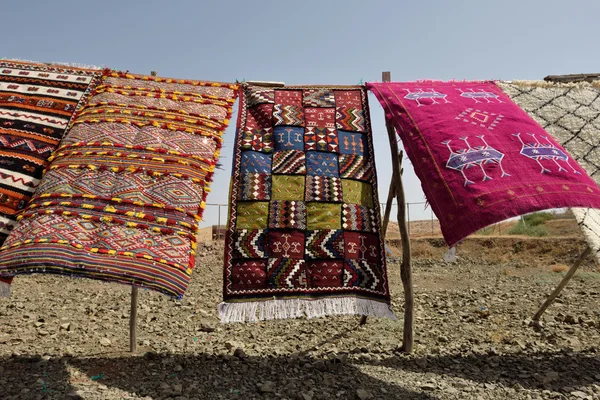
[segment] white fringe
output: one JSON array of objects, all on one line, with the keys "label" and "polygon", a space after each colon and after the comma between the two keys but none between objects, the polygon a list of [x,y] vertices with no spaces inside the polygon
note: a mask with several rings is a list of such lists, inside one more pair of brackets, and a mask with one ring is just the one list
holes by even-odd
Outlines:
[{"label": "white fringe", "polygon": [[62,66],[74,68],[78,68],[96,70],[102,70],[107,67],[91,65],[79,63],[54,62],[42,62],[22,59],[10,58],[0,58],[0,61],[8,61],[23,62],[28,63],[39,64],[51,66]]},{"label": "white fringe", "polygon": [[334,315],[360,315],[376,317],[386,317],[393,320],[397,319],[389,304],[373,300],[351,297],[337,297],[335,298],[311,299],[291,299],[233,303],[219,303],[218,308],[219,317],[222,323],[243,322],[256,322],[260,320],[299,318],[305,316],[309,319]]},{"label": "white fringe", "polygon": [[11,295],[11,285],[5,282],[0,282],[0,297],[4,297],[9,298]]}]

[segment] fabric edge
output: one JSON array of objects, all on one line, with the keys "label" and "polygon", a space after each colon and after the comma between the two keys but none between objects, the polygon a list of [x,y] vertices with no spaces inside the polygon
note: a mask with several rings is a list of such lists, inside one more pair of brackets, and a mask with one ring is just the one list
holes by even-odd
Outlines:
[{"label": "fabric edge", "polygon": [[331,298],[307,299],[275,299],[271,300],[234,303],[221,302],[218,306],[218,314],[222,323],[245,322],[254,322],[268,320],[306,317],[307,319],[338,315],[359,315],[375,317],[386,317],[394,320],[398,320],[388,303],[374,300],[354,297],[329,297]]}]

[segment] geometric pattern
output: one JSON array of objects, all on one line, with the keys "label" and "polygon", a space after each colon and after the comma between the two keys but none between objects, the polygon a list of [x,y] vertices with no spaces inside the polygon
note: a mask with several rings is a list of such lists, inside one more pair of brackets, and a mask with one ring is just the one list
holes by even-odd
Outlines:
[{"label": "geometric pattern", "polygon": [[243,229],[236,231],[233,239],[234,253],[234,258],[263,258],[266,256],[265,247],[265,242],[266,230],[253,230]]},{"label": "geometric pattern", "polygon": [[335,124],[336,116],[334,108],[305,108],[306,127],[311,127],[328,128],[333,129],[336,127]]},{"label": "geometric pattern", "polygon": [[339,130],[338,135],[340,146],[339,152],[342,154],[355,154],[360,156],[364,155],[366,146],[365,143],[365,134],[343,131]]},{"label": "geometric pattern", "polygon": [[273,123],[275,126],[282,125],[289,125],[302,126],[304,123],[304,116],[302,108],[299,106],[287,105],[275,104],[273,111]]},{"label": "geometric pattern", "polygon": [[312,151],[308,151],[306,154],[306,171],[308,175],[339,177],[338,164],[338,158],[336,154]]},{"label": "geometric pattern", "polygon": [[244,173],[242,180],[242,187],[240,193],[240,200],[269,200],[271,196],[271,174],[255,173]]},{"label": "geometric pattern", "polygon": [[290,150],[304,150],[304,145],[303,141],[304,133],[304,128],[300,127],[280,126],[276,126],[274,132],[275,151]]},{"label": "geometric pattern", "polygon": [[309,286],[315,288],[342,287],[343,260],[333,260],[329,261],[321,260],[308,262],[309,280]]},{"label": "geometric pattern", "polygon": [[501,122],[504,117],[503,115],[492,112],[479,110],[479,109],[468,108],[455,117],[456,120],[461,120],[466,123],[470,123],[472,125],[477,125],[483,128],[486,128],[491,131]]},{"label": "geometric pattern", "polygon": [[305,182],[305,176],[291,175],[273,175],[272,178],[273,179],[271,200],[295,200],[304,198]]},{"label": "geometric pattern", "polygon": [[366,260],[373,263],[377,263],[379,255],[379,243],[377,235],[371,233],[357,232],[350,232],[346,231],[344,234],[345,254],[345,258],[350,259],[357,259]]},{"label": "geometric pattern", "polygon": [[273,156],[272,169],[273,173],[288,174],[297,174],[306,175],[306,153],[299,150],[285,150],[275,152]]},{"label": "geometric pattern", "polygon": [[304,92],[304,96],[303,101],[305,107],[335,107],[335,99],[334,92],[328,89],[309,89]]},{"label": "geometric pattern", "polygon": [[336,152],[338,149],[338,137],[334,128],[323,128],[307,127],[305,134],[305,145],[304,150],[308,151],[311,150],[332,152]]},{"label": "geometric pattern", "polygon": [[269,219],[269,228],[284,228],[304,230],[306,229],[306,204],[302,201],[274,200],[270,202]]},{"label": "geometric pattern", "polygon": [[271,156],[269,155],[254,151],[244,151],[242,154],[241,165],[243,172],[266,173],[271,173]]},{"label": "geometric pattern", "polygon": [[269,153],[273,151],[274,144],[273,139],[271,132],[271,128],[266,128],[262,129],[258,128],[251,131],[246,131],[242,133],[242,148],[246,150],[263,151],[261,152]]},{"label": "geometric pattern", "polygon": [[[597,137],[600,130],[600,90],[597,86],[586,84],[552,84],[548,82],[534,82],[530,83],[520,82],[497,82],[498,86],[516,103],[541,125],[561,145],[566,149],[577,163],[582,166],[596,183],[600,184],[600,142]],[[574,208],[573,212],[582,231],[597,260],[600,261],[600,211],[592,208]],[[529,151],[535,150],[536,144],[534,140],[530,140],[533,144]]]},{"label": "geometric pattern", "polygon": [[274,103],[274,90],[270,89],[265,89],[258,87],[252,87],[248,86],[245,91],[246,98],[248,99],[248,106],[251,107],[261,104],[266,103]]},{"label": "geometric pattern", "polygon": [[323,176],[309,176],[306,177],[306,186],[305,201],[312,201],[340,202],[343,201],[342,192],[342,184],[340,178]]},{"label": "geometric pattern", "polygon": [[294,289],[307,287],[306,264],[304,259],[271,258],[268,260],[267,271],[267,287],[275,289],[285,288]]},{"label": "geometric pattern", "polygon": [[378,227],[377,224],[377,217],[376,210],[372,208],[368,208],[357,204],[343,204],[342,209],[343,209],[342,224],[343,229],[350,230],[368,232],[377,232]]},{"label": "geometric pattern", "polygon": [[303,231],[274,230],[270,230],[268,234],[269,252],[268,257],[280,258],[303,259],[304,257],[304,245],[305,239]]},{"label": "geometric pattern", "polygon": [[336,107],[336,113],[337,129],[341,130],[354,131],[365,132],[365,121],[362,109],[351,108],[349,107]]},{"label": "geometric pattern", "polygon": [[[377,198],[373,146],[368,118],[367,93],[363,87],[265,87],[245,85],[240,102],[231,187],[231,210],[225,244],[224,302],[219,309],[223,322],[279,318],[300,315],[305,311],[304,306],[313,300],[331,299],[334,303],[320,311],[318,301],[310,305],[315,313],[354,312],[367,309],[349,305],[354,301],[379,303],[370,310],[378,315],[391,315],[385,311],[389,306],[389,290],[385,275],[385,264]],[[351,263],[348,272],[344,272],[346,262]],[[354,274],[344,282],[344,274]]]},{"label": "geometric pattern", "polygon": [[380,290],[380,285],[382,281],[379,267],[375,264],[370,263],[365,260],[360,259],[358,260],[353,259],[349,260],[345,260],[343,272],[343,286],[350,287],[361,287],[373,290]]},{"label": "geometric pattern", "polygon": [[343,202],[347,203],[351,203],[358,204],[371,208],[373,207],[373,200],[372,187],[369,183],[345,179],[342,179]]},{"label": "geometric pattern", "polygon": [[318,230],[308,231],[306,237],[306,244],[305,253],[308,258],[315,259],[322,259],[331,258],[335,259],[340,258],[344,258],[345,254],[344,230],[337,230],[327,229],[325,230]]},{"label": "geometric pattern", "polygon": [[232,272],[231,277],[232,285],[232,289],[237,290],[243,290],[260,289],[265,288],[267,263],[265,260],[234,260],[232,267]]},{"label": "geometric pattern", "polygon": [[345,178],[351,178],[368,181],[372,179],[374,172],[372,164],[367,157],[349,154],[340,154],[338,159],[339,163],[339,169],[340,177]]},{"label": "geometric pattern", "polygon": [[[48,171],[31,201],[21,214],[22,218],[0,251],[0,275],[39,272],[53,273],[111,281],[147,288],[178,298],[186,292],[196,260],[197,226],[202,217],[222,142],[222,135],[229,122],[238,87],[233,84],[180,80],[129,74],[106,69],[95,73],[101,82],[73,117],[74,107],[63,115],[64,123],[47,112],[42,120],[48,135],[58,140],[68,124],[72,124],[62,143],[49,160]],[[237,221],[240,227],[235,254],[241,258],[265,254],[260,232],[252,231],[266,228],[268,220],[268,202],[239,203],[232,213],[241,214]],[[84,73],[61,73],[51,69],[45,72],[50,82],[67,81],[64,88],[53,88],[51,83],[42,85],[44,90],[52,90],[52,100],[37,99],[38,103],[60,112],[67,110],[61,100],[73,97],[75,106],[87,89],[92,78]],[[270,156],[258,151],[246,151],[248,171],[244,193],[235,193],[241,197],[262,198],[268,194],[268,180],[256,175],[270,172]],[[264,138],[261,122],[259,112],[254,122],[255,136],[250,139],[250,147],[263,150],[259,144]],[[27,96],[40,96],[38,90]],[[0,97],[4,88],[0,82]],[[0,76],[6,72],[0,67]]]}]

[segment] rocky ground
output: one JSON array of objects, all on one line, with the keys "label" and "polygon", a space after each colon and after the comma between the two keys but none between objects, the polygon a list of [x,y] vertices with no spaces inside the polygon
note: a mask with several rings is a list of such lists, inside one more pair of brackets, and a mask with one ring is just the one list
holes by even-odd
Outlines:
[{"label": "rocky ground", "polygon": [[[522,251],[533,248],[544,249],[543,242],[513,241],[507,244],[500,239],[479,238],[477,243],[466,242],[458,249],[459,261],[453,265],[441,262],[444,249],[437,241],[412,242],[418,254],[413,266],[416,298],[415,351],[410,356],[400,352],[403,322],[370,318],[365,326],[358,326],[358,317],[221,325],[217,320],[215,307],[220,302],[222,246],[205,247],[187,295],[179,302],[149,291],[140,291],[138,344],[139,354],[127,353],[130,289],[120,285],[48,276],[19,277],[14,283],[12,299],[0,299],[0,399],[290,399],[294,400],[359,399],[600,399],[600,273],[589,259],[558,300],[545,314],[541,330],[527,326],[531,316],[563,276],[550,270],[555,263],[571,264],[583,247],[581,237],[546,243],[547,251]],[[397,263],[389,266],[396,314],[403,316],[403,298]]]}]

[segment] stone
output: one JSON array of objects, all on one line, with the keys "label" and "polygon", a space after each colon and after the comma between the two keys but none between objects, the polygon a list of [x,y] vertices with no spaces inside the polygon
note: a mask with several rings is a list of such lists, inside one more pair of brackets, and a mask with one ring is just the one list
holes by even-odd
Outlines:
[{"label": "stone", "polygon": [[356,390],[356,394],[359,399],[362,400],[366,400],[373,399],[373,395],[368,391],[364,389],[360,388]]},{"label": "stone", "polygon": [[101,337],[100,342],[101,345],[107,347],[105,346],[109,346],[113,343],[109,340],[111,339],[106,338],[102,338]]},{"label": "stone", "polygon": [[258,389],[260,393],[274,393],[276,389],[275,384],[274,382],[270,381],[265,381],[265,382],[257,384]]}]

